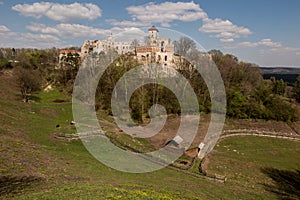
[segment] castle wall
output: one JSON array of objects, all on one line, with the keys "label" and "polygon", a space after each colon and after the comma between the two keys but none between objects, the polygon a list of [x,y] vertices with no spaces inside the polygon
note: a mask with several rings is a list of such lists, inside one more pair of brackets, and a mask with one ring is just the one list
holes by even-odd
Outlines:
[{"label": "castle wall", "polygon": [[171,42],[171,38],[159,38],[158,31],[154,25],[148,31],[148,40],[145,44],[139,45],[134,48],[130,42],[115,42],[111,36],[106,40],[86,40],[83,44],[81,50],[81,54],[83,58],[90,52],[94,52],[98,53],[103,52],[107,53],[109,50],[113,50],[117,51],[119,55],[130,53],[135,53],[135,49],[136,47],[136,56],[137,60],[143,63],[159,63],[165,66],[174,66],[174,46]]}]

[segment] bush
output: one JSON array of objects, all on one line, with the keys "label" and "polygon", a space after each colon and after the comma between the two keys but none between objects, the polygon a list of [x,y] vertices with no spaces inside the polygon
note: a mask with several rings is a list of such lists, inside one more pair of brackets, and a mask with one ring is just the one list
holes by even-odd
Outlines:
[{"label": "bush", "polygon": [[268,110],[267,115],[267,119],[271,119],[273,120],[290,122],[298,120],[296,119],[297,117],[296,110],[297,109],[293,108],[292,104],[289,103],[282,99],[277,96],[275,96],[267,103],[266,107]]},{"label": "bush", "polygon": [[246,111],[247,111],[247,104],[246,99],[239,91],[232,89],[228,89],[226,93],[227,93],[227,115],[231,117],[238,118],[248,118]]},{"label": "bush", "polygon": [[294,89],[294,94],[295,92],[294,96],[295,94],[295,99],[298,100],[296,101],[300,103],[300,74],[297,78]]},{"label": "bush", "polygon": [[29,98],[29,97],[31,94],[32,93],[40,90],[41,86],[41,79],[39,75],[38,71],[29,69],[25,69],[20,67],[17,67],[15,72],[16,72],[18,84],[20,89],[21,94],[25,101],[28,102]]}]

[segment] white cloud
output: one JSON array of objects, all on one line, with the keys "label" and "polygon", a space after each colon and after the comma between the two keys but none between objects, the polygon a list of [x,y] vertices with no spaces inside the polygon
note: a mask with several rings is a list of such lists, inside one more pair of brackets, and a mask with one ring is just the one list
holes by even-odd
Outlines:
[{"label": "white cloud", "polygon": [[200,8],[199,4],[195,4],[194,2],[165,2],[158,4],[152,2],[147,4],[139,6],[131,6],[126,8],[128,12],[132,16],[132,21],[127,21],[127,20],[119,22],[113,21],[112,24],[122,26],[143,26],[148,25],[151,23],[159,23],[165,27],[169,27],[171,22],[178,20],[179,21],[188,22],[195,21],[201,19],[207,18],[207,14]]},{"label": "white cloud", "polygon": [[280,47],[282,46],[281,43],[272,41],[271,39],[263,39],[257,42],[244,42],[238,43],[237,47],[256,47],[260,46],[271,47]]},{"label": "white cloud", "polygon": [[228,46],[229,45],[225,45],[224,48],[227,49],[244,48],[248,48],[263,47],[276,48],[281,48],[282,46],[283,45],[279,42],[275,42],[270,39],[262,39],[262,40],[255,42],[248,42],[250,41],[245,42],[233,43]]},{"label": "white cloud", "polygon": [[3,25],[0,25],[0,32],[3,32],[1,33],[5,32],[9,32],[10,30],[10,29]]},{"label": "white cloud", "polygon": [[67,44],[63,41],[62,41],[57,37],[47,34],[41,34],[23,33],[18,33],[18,38],[15,39],[14,44],[15,47],[42,48],[61,47],[63,47]]},{"label": "white cloud", "polygon": [[214,19],[213,19],[208,18],[203,20],[203,25],[198,29],[202,32],[206,33],[211,34],[212,37],[220,38],[220,41],[225,42],[233,42],[235,38],[238,38],[252,34],[252,33],[249,29],[242,26],[238,26],[232,23],[231,21],[227,20],[223,20],[218,18]]},{"label": "white cloud", "polygon": [[225,32],[227,31],[223,32],[222,32],[216,35],[215,37],[220,38],[236,38],[237,37],[234,33],[230,32]]},{"label": "white cloud", "polygon": [[208,34],[212,37],[219,38],[222,43],[234,42],[234,39],[247,36],[253,33],[249,29],[242,26],[238,26],[234,24],[228,20],[223,20],[218,18],[214,19],[209,18],[208,14],[197,4],[193,2],[171,2],[155,3],[153,2],[146,4],[138,6],[131,6],[126,8],[128,12],[131,16],[132,20],[128,20],[118,21],[113,19],[106,21],[115,26],[130,27],[137,27],[148,26],[154,23],[158,23],[162,26],[166,27],[170,27],[172,22],[176,21],[189,22],[199,20],[203,20],[203,25],[199,29],[200,31]]},{"label": "white cloud", "polygon": [[300,55],[300,48],[294,47],[283,46],[281,47],[275,47],[270,49],[264,50],[260,50],[259,54],[274,54],[274,53],[278,55],[287,54],[291,54]]},{"label": "white cloud", "polygon": [[10,31],[11,30],[7,27],[3,25],[0,25],[0,41],[1,39],[5,40],[9,40],[11,36],[12,38],[14,35],[14,33]]},{"label": "white cloud", "polygon": [[280,47],[283,45],[279,42],[275,42],[270,39],[263,39],[257,43],[257,46],[261,46],[274,47]]},{"label": "white cloud", "polygon": [[229,43],[230,41],[230,43],[235,41],[234,40],[233,38],[221,38],[220,41],[225,43]]},{"label": "white cloud", "polygon": [[0,0],[0,5],[3,5],[5,3],[1,1]]},{"label": "white cloud", "polygon": [[20,33],[20,37],[22,41],[25,41],[30,44],[32,43],[34,44],[36,42],[40,43],[41,42],[48,44],[50,43],[51,45],[54,41],[54,43],[60,42],[60,39],[52,35],[46,34],[40,34],[24,33]]},{"label": "white cloud", "polygon": [[110,34],[110,31],[106,29],[101,29],[83,25],[77,24],[70,24],[62,23],[57,25],[50,27],[52,26],[47,26],[43,24],[33,24],[26,27],[29,30],[35,32],[40,32],[46,34],[51,34],[66,38],[79,38],[83,37],[87,38],[94,37],[102,37]]},{"label": "white cloud", "polygon": [[38,33],[38,34],[19,32],[14,32],[12,31],[7,27],[3,25],[0,25],[0,40],[1,46],[10,47],[15,47],[20,48],[18,47],[33,48],[47,48],[55,46],[58,47],[65,45],[66,44],[57,37],[50,34]]},{"label": "white cloud", "polygon": [[125,41],[129,42],[134,40],[135,39],[140,40],[138,41],[143,41],[145,36],[147,35],[144,31],[138,28],[118,28],[116,27],[111,29],[112,32],[115,32],[114,38],[118,41]]},{"label": "white cloud", "polygon": [[107,22],[114,26],[129,27],[137,27],[148,26],[152,24],[150,22],[134,21],[130,21],[126,20],[122,21],[118,21],[114,19],[109,19],[111,20],[107,20]]},{"label": "white cloud", "polygon": [[46,34],[38,34],[26,33],[14,32],[8,31],[10,32],[1,33],[0,31],[0,40],[1,46],[7,47],[26,48],[44,48],[57,47],[61,47],[66,45],[67,44],[59,39],[59,38],[52,35]]},{"label": "white cloud", "polygon": [[101,10],[97,5],[90,3],[84,3],[62,4],[50,2],[38,2],[40,3],[26,4],[18,4],[12,7],[13,10],[18,11],[21,15],[31,17],[40,18],[43,16],[45,16],[53,20],[58,21],[63,21],[63,22],[71,20],[80,19],[87,19],[92,20],[101,17]]},{"label": "white cloud", "polygon": [[114,27],[110,29],[101,29],[83,25],[77,24],[68,24],[62,23],[51,27],[43,24],[32,24],[26,27],[28,30],[45,34],[49,34],[56,35],[63,38],[84,38],[89,39],[96,38],[101,39],[99,38],[107,39],[105,38],[111,34],[114,34],[114,37],[119,38],[135,38],[140,39],[140,38],[145,36],[145,34],[141,29],[137,28],[124,28]]},{"label": "white cloud", "polygon": [[300,58],[299,56],[300,52],[300,48],[298,47],[284,46],[280,47],[277,47],[265,49],[261,49],[258,51],[258,55],[255,57],[255,61],[260,63],[263,66],[279,66],[296,67],[300,67],[299,62],[300,64]]}]

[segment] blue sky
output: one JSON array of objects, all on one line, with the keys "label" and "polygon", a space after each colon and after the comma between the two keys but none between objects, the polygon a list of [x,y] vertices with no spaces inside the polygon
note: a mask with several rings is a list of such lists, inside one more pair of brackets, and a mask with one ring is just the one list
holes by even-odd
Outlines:
[{"label": "blue sky", "polygon": [[241,60],[258,64],[262,66],[295,66],[300,67],[300,28],[299,24],[300,18],[300,0],[253,0],[249,1],[243,0],[212,0],[176,1],[116,0],[91,0],[37,1],[33,0],[23,1],[18,0],[10,1],[0,0],[0,47],[25,47],[50,48],[54,46],[60,48],[72,46],[81,46],[84,39],[105,39],[110,34],[121,34],[125,32],[124,37],[128,36],[129,31],[134,37],[142,38],[149,26],[153,24],[159,27],[164,27],[181,32],[193,38],[206,49],[219,49],[225,53],[230,53],[235,55]]}]

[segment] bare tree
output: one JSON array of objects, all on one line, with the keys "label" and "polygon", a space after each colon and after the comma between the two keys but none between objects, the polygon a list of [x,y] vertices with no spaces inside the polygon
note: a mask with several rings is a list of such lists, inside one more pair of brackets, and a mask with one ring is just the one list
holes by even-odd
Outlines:
[{"label": "bare tree", "polygon": [[175,51],[175,53],[181,56],[185,56],[184,57],[188,54],[194,51],[195,49],[196,51],[196,43],[191,39],[187,37],[182,37],[178,40],[180,41],[174,41]]},{"label": "bare tree", "polygon": [[137,39],[134,39],[131,44],[131,48],[134,50],[135,56],[137,53],[136,50],[137,52],[137,48],[139,44],[139,43]]},{"label": "bare tree", "polygon": [[21,68],[17,68],[16,71],[17,79],[21,94],[25,101],[26,102],[28,102],[29,98],[29,97],[32,93],[37,91],[40,90],[41,86],[41,84],[40,77],[38,72],[34,70]]}]

